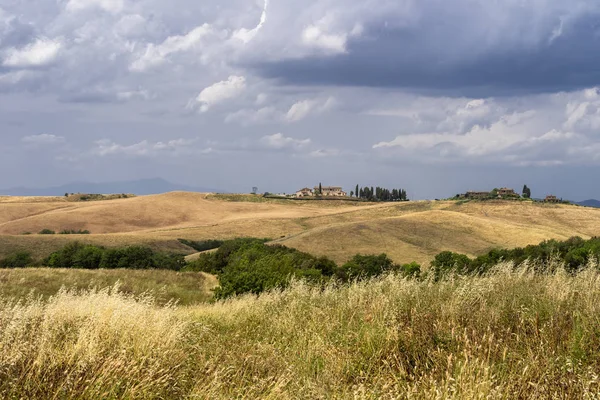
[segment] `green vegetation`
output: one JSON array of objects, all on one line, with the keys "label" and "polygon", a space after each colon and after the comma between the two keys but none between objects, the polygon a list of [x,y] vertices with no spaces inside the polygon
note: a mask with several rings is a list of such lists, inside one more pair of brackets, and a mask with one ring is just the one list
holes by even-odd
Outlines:
[{"label": "green vegetation", "polygon": [[528,246],[524,248],[506,249],[494,249],[485,254],[472,259],[464,255],[446,251],[437,255],[431,264],[431,270],[436,279],[440,278],[449,273],[468,275],[486,273],[495,265],[500,262],[510,262],[517,267],[527,263],[535,265],[538,272],[549,272],[539,266],[554,266],[561,265],[570,273],[575,273],[588,265],[597,263],[600,258],[600,238],[593,238],[589,240],[585,240],[579,237],[574,237],[566,241],[548,240],[536,245]]},{"label": "green vegetation", "polygon": [[418,276],[421,268],[415,263],[405,266],[397,266],[385,255],[357,255],[347,263],[339,267],[331,260],[325,257],[318,257],[293,249],[278,245],[266,245],[264,239],[249,239],[227,240],[216,252],[203,254],[196,260],[188,264],[184,270],[205,272],[219,276],[220,287],[215,292],[217,298],[224,298],[247,293],[257,294],[276,288],[282,289],[288,286],[293,279],[303,279],[315,283],[322,283],[332,278],[346,282],[370,278],[392,271],[401,272],[407,276]]},{"label": "green vegetation", "polygon": [[67,229],[60,231],[59,234],[67,235],[70,234],[85,235],[90,234],[92,233],[88,230],[78,230]]},{"label": "green vegetation", "polygon": [[76,193],[71,194],[65,193],[65,196],[68,201],[77,202],[102,201],[120,199],[126,199],[128,198],[137,197],[133,194],[98,194]]},{"label": "green vegetation", "polygon": [[60,250],[51,254],[42,264],[50,268],[111,269],[165,269],[178,271],[185,266],[184,255],[172,254],[157,252],[148,247],[138,246],[133,246],[121,248],[107,248],[75,242],[68,244]]},{"label": "green vegetation", "polygon": [[367,187],[361,188],[357,184],[354,194],[358,198],[370,201],[408,201],[407,192],[403,189],[387,189],[380,187],[372,188],[374,187]]},{"label": "green vegetation", "polygon": [[52,235],[56,234],[56,232],[52,230],[48,229],[43,229],[38,233],[41,235]]},{"label": "green vegetation", "polygon": [[10,269],[17,268],[24,268],[29,267],[35,265],[35,261],[32,257],[31,253],[22,251],[14,254],[4,259],[0,260],[0,268],[6,268]]}]

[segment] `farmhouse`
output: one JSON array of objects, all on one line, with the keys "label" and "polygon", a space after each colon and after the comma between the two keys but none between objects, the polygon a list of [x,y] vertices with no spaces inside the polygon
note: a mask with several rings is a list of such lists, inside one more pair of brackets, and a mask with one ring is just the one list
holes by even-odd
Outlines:
[{"label": "farmhouse", "polygon": [[513,189],[507,188],[500,188],[502,189],[498,189],[497,192],[499,197],[519,197],[519,196]]},{"label": "farmhouse", "polygon": [[544,202],[551,203],[558,203],[562,201],[555,196],[553,195],[547,195],[544,201]]},{"label": "farmhouse", "polygon": [[296,192],[296,196],[297,198],[308,197],[313,197],[314,195],[313,191],[309,188],[304,188]]},{"label": "farmhouse", "polygon": [[487,198],[490,196],[490,192],[484,192],[468,191],[465,196],[466,198],[473,199],[482,199]]},{"label": "farmhouse", "polygon": [[[347,193],[343,191],[343,187],[331,186],[322,186],[320,195],[323,196],[343,197],[347,197]],[[319,188],[317,185],[314,189],[314,192],[317,193],[319,192]]]}]

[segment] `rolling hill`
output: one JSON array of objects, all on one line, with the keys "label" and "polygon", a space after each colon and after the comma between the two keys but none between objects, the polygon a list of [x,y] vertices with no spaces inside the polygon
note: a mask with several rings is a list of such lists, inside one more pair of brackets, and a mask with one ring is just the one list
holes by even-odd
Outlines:
[{"label": "rolling hill", "polygon": [[[178,238],[197,240],[243,237],[264,237],[273,239],[273,243],[281,244],[319,255],[326,255],[341,263],[356,253],[387,253],[398,262],[418,261],[425,264],[440,251],[449,250],[475,255],[497,247],[512,247],[538,243],[549,238],[564,239],[577,235],[586,238],[600,234],[600,210],[575,206],[503,201],[479,202],[426,201],[402,203],[370,203],[269,200],[254,196],[215,195],[185,192],[175,192],[166,194],[93,202],[69,202],[59,197],[0,197],[0,257],[18,250],[29,250],[41,258],[72,240],[110,246],[141,243],[160,249],[190,254],[193,250],[179,243]],[[59,231],[63,229],[88,229],[92,235],[35,235],[43,228]],[[22,235],[26,231],[34,234]]]}]

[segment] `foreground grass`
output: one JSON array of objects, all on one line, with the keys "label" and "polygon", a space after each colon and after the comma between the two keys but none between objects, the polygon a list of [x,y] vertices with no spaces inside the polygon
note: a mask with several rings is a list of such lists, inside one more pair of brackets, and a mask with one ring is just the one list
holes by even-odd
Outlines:
[{"label": "foreground grass", "polygon": [[165,304],[169,302],[176,302],[180,305],[188,305],[201,303],[209,300],[213,297],[212,289],[219,284],[216,278],[202,273],[181,273],[165,270],[93,270],[32,268],[30,269],[0,269],[0,295],[6,299],[24,299],[28,297],[41,297],[45,299],[57,294],[63,287],[76,290],[112,287],[118,284],[118,292],[135,295],[146,293],[152,294],[158,304]]},{"label": "foreground grass", "polygon": [[47,301],[30,300],[18,303],[6,299],[0,305],[0,398],[274,398],[447,398],[464,399],[487,398],[596,398],[599,392],[600,350],[600,274],[591,268],[574,278],[562,273],[538,277],[524,270],[514,272],[506,264],[484,278],[462,278],[440,283],[409,281],[393,276],[345,287],[312,288],[299,282],[287,291],[189,307],[158,307],[150,297],[137,298],[110,290],[84,292],[62,291]]}]

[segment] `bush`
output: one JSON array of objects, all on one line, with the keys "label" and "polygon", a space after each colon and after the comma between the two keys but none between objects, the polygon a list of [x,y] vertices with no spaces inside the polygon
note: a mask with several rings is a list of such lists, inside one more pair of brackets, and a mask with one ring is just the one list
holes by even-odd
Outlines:
[{"label": "bush", "polygon": [[44,261],[44,265],[53,268],[107,269],[166,269],[178,271],[182,269],[185,265],[184,256],[179,254],[171,254],[156,252],[149,248],[140,246],[134,246],[122,248],[106,249],[101,247],[74,242],[68,244],[62,249],[52,254]]},{"label": "bush", "polygon": [[374,255],[363,255],[357,254],[349,261],[335,270],[335,276],[339,279],[346,282],[355,279],[363,279],[377,276],[389,271],[398,270],[399,268],[386,254]]},{"label": "bush", "polygon": [[56,234],[56,232],[52,230],[48,229],[44,229],[39,232],[40,235],[52,235]]},{"label": "bush", "polygon": [[76,234],[81,235],[88,234],[92,233],[88,230],[68,230],[66,229],[59,232],[59,234],[67,235],[70,234]]},{"label": "bush", "polygon": [[435,279],[437,280],[451,273],[465,274],[470,272],[471,264],[471,260],[466,255],[450,252],[452,251],[445,251],[438,254],[431,263],[431,268]]},{"label": "bush", "polygon": [[18,252],[0,261],[0,268],[25,268],[33,265],[34,261],[30,252],[21,251],[23,252]]},{"label": "bush", "polygon": [[292,277],[318,282],[323,279],[322,272],[314,267],[319,261],[311,255],[281,246],[267,246],[261,243],[257,243],[252,246],[235,253],[228,264],[219,275],[220,286],[215,292],[216,298],[223,298],[246,293],[259,294],[266,290],[277,288],[285,288],[289,283]]},{"label": "bush", "polygon": [[399,271],[403,276],[408,277],[415,278],[419,278],[421,274],[421,267],[418,263],[414,262],[400,266]]},{"label": "bush", "polygon": [[436,279],[440,279],[449,272],[461,274],[479,274],[486,273],[493,266],[502,261],[511,262],[518,266],[529,260],[533,262],[533,266],[541,273],[555,272],[548,268],[554,268],[562,263],[567,271],[574,274],[587,265],[600,259],[600,238],[593,238],[589,240],[585,240],[579,237],[574,237],[564,241],[550,240],[544,241],[539,244],[509,250],[503,249],[494,249],[472,260],[465,255],[449,252],[443,252],[437,255],[431,264],[432,270]]}]

